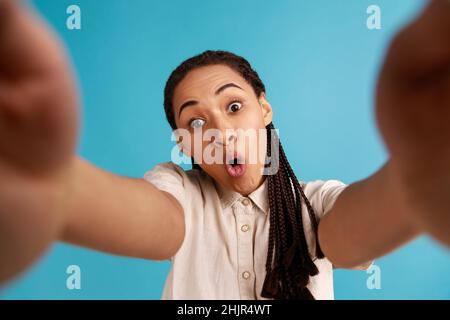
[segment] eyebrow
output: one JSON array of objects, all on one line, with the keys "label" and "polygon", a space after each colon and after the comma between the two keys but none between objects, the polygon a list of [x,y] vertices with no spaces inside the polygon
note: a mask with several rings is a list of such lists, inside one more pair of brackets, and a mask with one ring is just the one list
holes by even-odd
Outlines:
[{"label": "eyebrow", "polygon": [[[179,108],[178,118],[180,118],[181,112],[186,108],[190,106],[193,106],[198,104],[198,101],[194,100],[189,100],[181,105],[180,110]],[[227,83],[216,90],[215,95],[218,95],[226,89],[232,87],[234,87],[243,90],[242,88],[237,85],[233,83]]]}]

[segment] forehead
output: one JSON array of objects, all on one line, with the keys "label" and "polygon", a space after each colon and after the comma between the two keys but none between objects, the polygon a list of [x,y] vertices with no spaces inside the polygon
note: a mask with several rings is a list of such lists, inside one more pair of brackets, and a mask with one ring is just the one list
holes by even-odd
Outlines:
[{"label": "forehead", "polygon": [[189,72],[186,76],[177,86],[174,92],[173,104],[176,108],[187,99],[198,99],[209,94],[214,94],[215,90],[226,83],[234,83],[238,85],[246,91],[252,89],[251,87],[241,75],[229,67],[224,65],[212,65],[197,68]]}]

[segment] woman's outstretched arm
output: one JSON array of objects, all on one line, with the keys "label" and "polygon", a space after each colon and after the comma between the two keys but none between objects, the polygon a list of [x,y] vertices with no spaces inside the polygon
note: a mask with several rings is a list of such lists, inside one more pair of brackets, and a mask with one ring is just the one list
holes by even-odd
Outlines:
[{"label": "woman's outstretched arm", "polygon": [[103,170],[78,157],[75,157],[67,191],[65,207],[65,221],[59,236],[60,240],[82,246],[114,254],[154,260],[165,260],[174,255],[182,243],[184,236],[184,221],[183,210],[178,201],[169,193],[162,191],[143,179],[124,177]]},{"label": "woman's outstretched arm", "polygon": [[182,208],[173,196],[159,190],[144,180],[121,177],[101,170],[74,155],[78,128],[78,95],[71,70],[62,46],[44,23],[17,0],[1,0],[0,5],[0,283],[12,277],[22,271],[40,256],[53,241],[60,239],[76,244],[117,254],[153,259],[165,259],[174,254],[184,238],[184,224]]},{"label": "woman's outstretched arm", "polygon": [[351,267],[388,253],[423,232],[427,232],[450,247],[450,62],[450,0],[432,0],[422,14],[396,36],[391,44],[378,81],[376,108],[377,119],[380,130],[390,154],[390,158],[383,168],[370,177],[351,185],[340,194],[334,206],[321,222],[319,226],[319,240],[324,252],[337,266]]},{"label": "woman's outstretched arm", "polygon": [[342,268],[354,268],[367,263],[394,250],[420,234],[419,228],[410,214],[405,208],[400,191],[396,184],[391,178],[391,165],[389,160],[383,167],[369,178],[351,184],[342,191],[336,200],[331,210],[321,220],[319,224],[319,242],[322,250],[335,267]]}]

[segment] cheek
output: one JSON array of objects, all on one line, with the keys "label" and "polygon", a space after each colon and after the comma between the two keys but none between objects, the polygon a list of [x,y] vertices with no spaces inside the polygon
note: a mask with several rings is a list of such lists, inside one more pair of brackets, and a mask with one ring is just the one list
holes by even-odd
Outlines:
[{"label": "cheek", "polygon": [[211,177],[216,181],[220,183],[225,183],[227,176],[227,172],[226,174],[225,170],[222,165],[214,164],[208,164],[204,163],[199,166],[202,168],[203,172],[204,171]]},{"label": "cheek", "polygon": [[253,106],[246,109],[243,114],[242,117],[239,117],[238,124],[239,127],[245,129],[252,129],[256,130],[263,129],[265,128],[263,116],[261,109],[258,104],[258,106]]},{"label": "cheek", "polygon": [[245,140],[245,151],[248,156],[251,156],[252,162],[259,161],[264,158],[266,150],[267,142],[266,130],[262,113],[257,107],[250,111],[243,117],[239,121],[239,127],[245,130],[254,132],[254,135],[246,135],[245,139],[239,139],[241,142]]}]

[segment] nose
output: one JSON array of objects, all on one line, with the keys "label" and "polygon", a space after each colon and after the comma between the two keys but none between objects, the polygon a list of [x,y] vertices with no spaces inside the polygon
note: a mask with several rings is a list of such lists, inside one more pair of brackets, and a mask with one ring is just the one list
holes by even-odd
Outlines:
[{"label": "nose", "polygon": [[237,136],[233,127],[230,123],[224,120],[220,120],[216,121],[216,129],[221,131],[221,139],[216,139],[214,140],[214,144],[218,147],[226,147],[234,143],[237,138]]},{"label": "nose", "polygon": [[221,130],[221,135],[222,139],[214,139],[214,142],[213,142],[216,146],[220,148],[227,147],[235,143],[237,138],[236,135],[232,129],[224,129],[226,130]]},{"label": "nose", "polygon": [[233,132],[229,133],[230,129],[229,129],[224,132],[223,130],[222,133],[222,140],[218,139],[215,139],[214,144],[218,147],[226,147],[232,144],[236,139],[236,135]]}]

